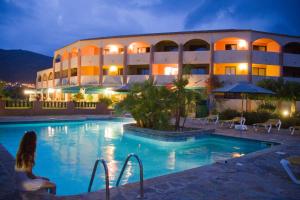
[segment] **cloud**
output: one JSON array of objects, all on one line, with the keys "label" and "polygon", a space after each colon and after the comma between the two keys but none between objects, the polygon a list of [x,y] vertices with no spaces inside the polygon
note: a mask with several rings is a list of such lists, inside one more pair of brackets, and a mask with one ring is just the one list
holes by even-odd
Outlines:
[{"label": "cloud", "polygon": [[244,0],[234,0],[230,1],[226,0],[216,2],[208,0],[130,0],[126,1],[122,0],[35,0],[6,0],[0,2],[0,48],[5,48],[9,49],[20,48],[39,52],[52,55],[54,50],[79,39],[94,37],[129,34],[178,31],[206,29],[235,28],[247,28],[269,31],[281,32],[291,34],[299,34],[300,24],[297,9],[300,7],[298,1],[286,0],[283,6],[280,0],[260,0],[259,5],[256,1]]}]

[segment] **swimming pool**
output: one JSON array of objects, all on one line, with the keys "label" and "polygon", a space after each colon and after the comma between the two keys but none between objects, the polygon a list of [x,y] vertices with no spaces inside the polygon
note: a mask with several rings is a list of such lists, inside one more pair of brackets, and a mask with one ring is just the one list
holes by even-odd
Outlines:
[{"label": "swimming pool", "polygon": [[[215,136],[204,136],[196,140],[192,140],[176,142],[168,142],[145,138],[126,133],[123,129],[124,122],[118,119],[111,120],[94,120],[67,122],[36,123],[14,124],[4,124],[0,125],[0,141],[8,150],[11,154],[15,155],[21,138],[26,130],[33,130],[37,132],[38,136],[38,142],[36,160],[36,165],[33,172],[39,175],[48,177],[57,184],[57,195],[77,194],[87,192],[88,185],[95,160],[99,157],[104,158],[107,162],[110,175],[110,185],[114,187],[126,156],[130,153],[136,153],[142,160],[144,167],[144,172],[145,178],[149,178],[193,168],[249,153],[269,147],[266,143],[257,141],[237,139],[229,137]],[[139,181],[139,176],[138,166],[133,158],[127,168],[123,176],[121,184]],[[99,166],[92,190],[94,191],[105,187],[103,170]]]}]

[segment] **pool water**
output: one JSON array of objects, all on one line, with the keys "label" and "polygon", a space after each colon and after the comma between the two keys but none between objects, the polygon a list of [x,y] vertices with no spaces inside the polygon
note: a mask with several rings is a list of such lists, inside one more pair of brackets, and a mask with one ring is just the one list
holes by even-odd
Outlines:
[{"label": "pool water", "polygon": [[[118,119],[112,120],[104,120],[64,122],[13,124],[4,124],[0,125],[0,141],[8,150],[11,154],[15,156],[21,138],[26,130],[34,130],[38,135],[38,139],[36,159],[36,164],[34,168],[34,173],[38,175],[47,177],[57,184],[57,191],[58,195],[80,194],[87,191],[88,186],[95,160],[99,157],[104,158],[107,162],[109,170],[110,180],[110,185],[114,187],[126,156],[130,153],[136,153],[142,160],[144,167],[144,175],[146,179],[149,178],[172,173],[213,163],[219,160],[223,160],[242,155],[262,149],[267,148],[268,144],[259,141],[245,140],[219,136],[205,136],[198,139],[192,139],[187,141],[171,142],[160,141],[127,134],[123,130],[123,124],[126,123]],[[135,182],[139,180],[139,172],[138,165],[134,159],[131,160],[124,174],[121,184],[125,184],[131,182]],[[99,166],[92,189],[94,191],[105,187],[103,170],[101,164]]]}]

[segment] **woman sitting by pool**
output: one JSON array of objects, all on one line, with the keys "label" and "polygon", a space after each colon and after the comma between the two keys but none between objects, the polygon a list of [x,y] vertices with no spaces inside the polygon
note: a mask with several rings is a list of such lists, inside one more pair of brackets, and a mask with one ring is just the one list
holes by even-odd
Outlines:
[{"label": "woman sitting by pool", "polygon": [[20,189],[26,191],[36,191],[42,189],[50,190],[49,191],[50,193],[55,194],[56,194],[56,185],[53,183],[49,181],[49,179],[42,177],[37,176],[33,174],[32,170],[35,164],[35,157],[37,137],[35,132],[33,131],[28,131],[30,132],[26,132],[21,141],[19,147],[16,157],[16,161],[15,170],[17,174],[18,182],[19,184],[20,182]]}]

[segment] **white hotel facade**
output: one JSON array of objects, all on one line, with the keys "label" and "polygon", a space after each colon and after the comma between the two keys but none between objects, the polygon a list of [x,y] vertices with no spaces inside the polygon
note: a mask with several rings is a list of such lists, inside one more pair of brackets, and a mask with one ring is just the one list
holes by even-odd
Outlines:
[{"label": "white hotel facade", "polygon": [[[54,52],[53,66],[44,70],[37,72],[36,87],[42,94],[44,100],[71,100],[71,94],[83,91],[96,97],[110,89],[117,88],[138,82],[142,82],[152,77],[158,86],[169,84],[179,76],[187,76],[189,80],[188,88],[210,88],[210,77],[216,77],[225,84],[230,84],[241,81],[247,81],[255,83],[261,79],[282,77],[286,80],[300,81],[300,36],[293,36],[249,30],[234,30],[198,31],[166,33],[132,35],[95,38],[80,40],[63,47]],[[190,76],[183,73],[187,66],[190,70]]]}]

